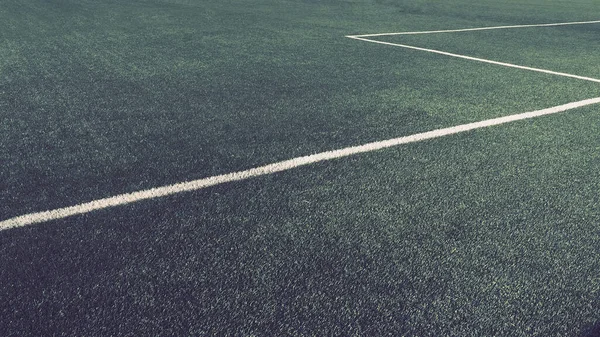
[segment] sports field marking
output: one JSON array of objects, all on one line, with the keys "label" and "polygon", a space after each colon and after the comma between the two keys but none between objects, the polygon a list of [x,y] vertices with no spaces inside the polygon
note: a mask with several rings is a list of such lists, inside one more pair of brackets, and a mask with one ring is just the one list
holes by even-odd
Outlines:
[{"label": "sports field marking", "polygon": [[[344,157],[356,154],[374,151],[399,145],[421,141],[459,133],[481,128],[562,112],[577,108],[600,103],[600,97],[598,97],[540,110],[518,114],[450,127],[382,141],[309,155],[237,172],[226,174],[124,194],[92,201],[73,206],[47,211],[32,213],[0,221],[0,231],[58,219],[144,200],[152,199],[184,192],[193,191],[229,182],[239,181],[251,178],[283,171],[310,164]],[[351,35],[345,36],[353,39],[435,53],[458,58],[544,73],[600,83],[600,79],[592,78],[506,63],[412,46],[367,39],[364,37],[454,32],[531,27],[542,27],[600,23],[600,21],[586,21],[580,22],[486,27],[436,31],[389,33],[358,35]]]},{"label": "sports field marking", "polygon": [[508,29],[522,28],[541,27],[563,26],[574,25],[578,25],[600,23],[600,19],[595,21],[590,21],[568,22],[558,23],[538,24],[518,25],[496,26],[473,28],[456,29],[446,30],[425,31],[405,32],[384,33],[368,34],[356,35],[352,35],[346,36],[351,38],[354,37],[374,37],[383,36],[406,35],[428,34],[461,32],[480,31],[485,30]]},{"label": "sports field marking", "polygon": [[401,44],[381,41],[373,40],[365,38],[353,36],[347,36],[347,37],[358,40],[380,44],[400,47],[410,49],[429,52],[457,58],[503,66],[508,67],[537,72],[560,76],[578,79],[593,82],[600,83],[600,79],[559,72],[538,68],[524,66],[508,63],[485,59],[479,58],[436,50]]},{"label": "sports field marking", "polygon": [[502,117],[435,130],[397,138],[369,143],[362,145],[344,148],[291,159],[242,171],[205,178],[151,189],[104,198],[73,206],[48,211],[33,213],[8,219],[0,222],[0,231],[64,218],[71,216],[131,203],[190,191],[194,191],[229,182],[239,181],[283,171],[314,163],[326,161],[362,153],[370,152],[409,143],[422,141],[487,127],[558,113],[577,108],[600,103],[599,97],[539,110]]},{"label": "sports field marking", "polygon": [[531,27],[542,27],[559,26],[574,25],[595,24],[600,23],[600,20],[597,21],[568,22],[562,23],[539,24],[529,25],[497,26],[488,27],[430,31],[410,32],[386,33],[355,35],[348,35],[345,37],[357,40],[385,45],[393,46],[422,51],[448,56],[473,61],[480,62],[531,71],[588,81],[598,83],[600,83],[600,79],[559,72],[550,70],[519,65],[480,58],[437,50],[402,44],[375,40],[366,37],[374,37],[402,35],[429,34],[474,31],[501,29],[511,29]]}]

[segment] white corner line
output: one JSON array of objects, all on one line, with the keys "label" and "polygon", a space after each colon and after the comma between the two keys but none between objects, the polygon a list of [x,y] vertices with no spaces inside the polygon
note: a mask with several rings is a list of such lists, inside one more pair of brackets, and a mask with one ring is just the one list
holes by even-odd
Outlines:
[{"label": "white corner line", "polygon": [[538,68],[524,66],[508,63],[479,58],[458,54],[451,53],[433,49],[430,49],[407,45],[382,41],[374,40],[356,36],[345,36],[352,39],[385,45],[393,46],[416,50],[428,52],[463,59],[480,62],[514,68],[525,70],[566,77],[598,83],[600,83],[600,79],[559,72]]},{"label": "white corner line", "polygon": [[600,103],[599,97],[539,110],[512,115],[425,132],[407,136],[369,143],[362,145],[339,149],[291,159],[242,171],[209,177],[201,179],[124,194],[92,201],[68,207],[18,216],[0,222],[0,231],[12,228],[16,228],[49,221],[61,219],[76,215],[113,207],[190,191],[194,191],[229,182],[245,180],[251,178],[288,170],[302,166],[349,156],[357,154],[371,152],[404,144],[413,143],[487,127],[558,113],[577,108]]},{"label": "white corner line", "polygon": [[351,35],[345,36],[350,38],[361,37],[374,37],[383,36],[406,35],[429,34],[462,32],[479,31],[485,30],[508,29],[522,28],[543,27],[561,26],[576,25],[593,24],[600,23],[600,20],[596,20],[594,21],[564,22],[562,23],[535,24],[519,25],[493,26],[487,27],[471,28],[459,29],[443,30],[425,31],[403,32],[383,33],[369,34],[355,35]]}]

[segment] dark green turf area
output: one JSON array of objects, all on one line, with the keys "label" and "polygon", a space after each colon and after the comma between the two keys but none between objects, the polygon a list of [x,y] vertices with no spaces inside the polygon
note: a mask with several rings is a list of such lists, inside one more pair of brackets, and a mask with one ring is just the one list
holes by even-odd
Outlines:
[{"label": "dark green turf area", "polygon": [[600,54],[596,51],[600,41],[600,23],[593,24],[551,27],[535,27],[519,29],[508,29],[468,32],[419,35],[390,36],[378,37],[377,40],[435,49],[470,56],[560,72],[595,78],[600,78]]},{"label": "dark green turf area", "polygon": [[130,334],[135,335],[227,335],[388,335],[443,336],[576,336],[597,321],[600,308],[599,199],[600,180],[599,127],[589,121],[597,117],[597,109],[586,108],[567,114],[440,139],[206,190],[1,233],[3,324],[11,331],[48,331],[87,335]]},{"label": "dark green turf area", "polygon": [[[309,166],[287,172],[0,233],[0,334],[10,336],[47,335],[181,335],[587,336],[599,332],[600,317],[600,106],[592,106],[569,112]],[[600,20],[600,2],[593,0],[474,1],[310,0],[164,0],[129,1],[107,0],[0,0],[0,220],[27,213],[68,206],[102,197],[245,169],[303,155],[558,105],[600,96],[600,84],[507,68],[349,39],[344,35],[590,20]],[[595,25],[383,38],[379,39],[599,78],[600,24]]]},{"label": "dark green turf area", "polygon": [[[76,202],[238,170],[306,154],[551,106],[598,95],[598,85],[573,80],[451,59],[415,51],[404,51],[342,38],[349,33],[395,30],[411,30],[571,19],[563,16],[542,18],[516,17],[511,21],[492,21],[474,11],[470,21],[444,8],[431,7],[432,14],[417,13],[401,4],[284,1],[210,2],[35,1],[17,2],[6,1],[0,21],[3,60],[0,81],[3,121],[0,136],[3,168],[0,174],[0,209],[6,216],[70,205]],[[590,65],[590,60],[576,58],[577,64]],[[587,19],[584,9],[580,19]]]}]

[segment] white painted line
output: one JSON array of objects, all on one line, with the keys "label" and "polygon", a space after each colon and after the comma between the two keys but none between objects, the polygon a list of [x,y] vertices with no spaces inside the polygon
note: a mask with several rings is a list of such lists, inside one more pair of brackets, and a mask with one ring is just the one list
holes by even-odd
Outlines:
[{"label": "white painted line", "polygon": [[498,26],[485,27],[473,28],[459,29],[445,30],[425,31],[405,32],[383,33],[372,34],[352,35],[346,37],[374,37],[383,36],[406,35],[428,34],[461,32],[478,31],[486,30],[507,29],[539,27],[565,26],[572,25],[576,25],[593,24],[600,23],[600,19],[595,21],[566,22],[562,23],[536,24],[520,25]]},{"label": "white painted line", "polygon": [[424,48],[401,44],[381,41],[373,40],[361,37],[353,36],[347,36],[348,38],[374,43],[399,47],[416,50],[429,52],[457,58],[480,62],[497,65],[531,71],[566,77],[593,82],[600,83],[600,79],[559,72],[538,68],[523,66],[502,62],[479,58],[463,55],[446,52],[438,50]]},{"label": "white painted line", "polygon": [[133,203],[138,201],[157,198],[189,191],[193,191],[229,182],[239,181],[251,178],[288,170],[310,164],[383,149],[409,143],[417,142],[459,133],[481,128],[558,113],[577,108],[600,103],[600,97],[598,97],[540,110],[518,114],[440,129],[422,133],[335,150],[296,158],[242,171],[226,174],[135,192],[92,201],[69,207],[24,215],[5,220],[0,222],[0,230],[25,226],[38,223],[65,218],[70,216],[87,213],[97,210]]},{"label": "white painted line", "polygon": [[[471,123],[397,138],[300,157],[247,170],[190,181],[96,200],[68,207],[47,211],[28,214],[0,221],[0,231],[58,219],[144,200],[157,198],[184,192],[198,190],[228,182],[238,181],[283,171],[310,164],[378,150],[399,145],[431,139],[467,131],[561,112],[589,105],[600,103],[600,97],[540,110]],[[509,67],[590,81],[600,83],[599,79],[522,66],[418,47],[368,39],[364,37],[398,35],[427,34],[530,27],[543,27],[600,23],[600,21],[590,21],[544,24],[502,26],[432,31],[389,33],[354,35],[346,36],[353,39],[435,53],[448,56]]]}]

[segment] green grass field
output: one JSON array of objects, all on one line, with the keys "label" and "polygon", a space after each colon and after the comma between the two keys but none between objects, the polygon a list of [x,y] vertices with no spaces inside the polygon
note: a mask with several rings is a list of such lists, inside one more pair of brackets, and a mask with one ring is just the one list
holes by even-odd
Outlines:
[{"label": "green grass field", "polygon": [[[206,336],[600,336],[600,104],[552,115],[477,130],[310,165],[283,172],[17,228],[0,230],[0,334],[6,336]],[[0,0],[0,221],[35,212],[57,209],[120,194],[243,170],[301,156],[600,97],[599,83],[482,63],[346,38],[346,35],[600,20],[600,0],[451,0],[227,0]],[[382,36],[375,39],[600,79],[600,23],[581,25],[403,36]]]}]

